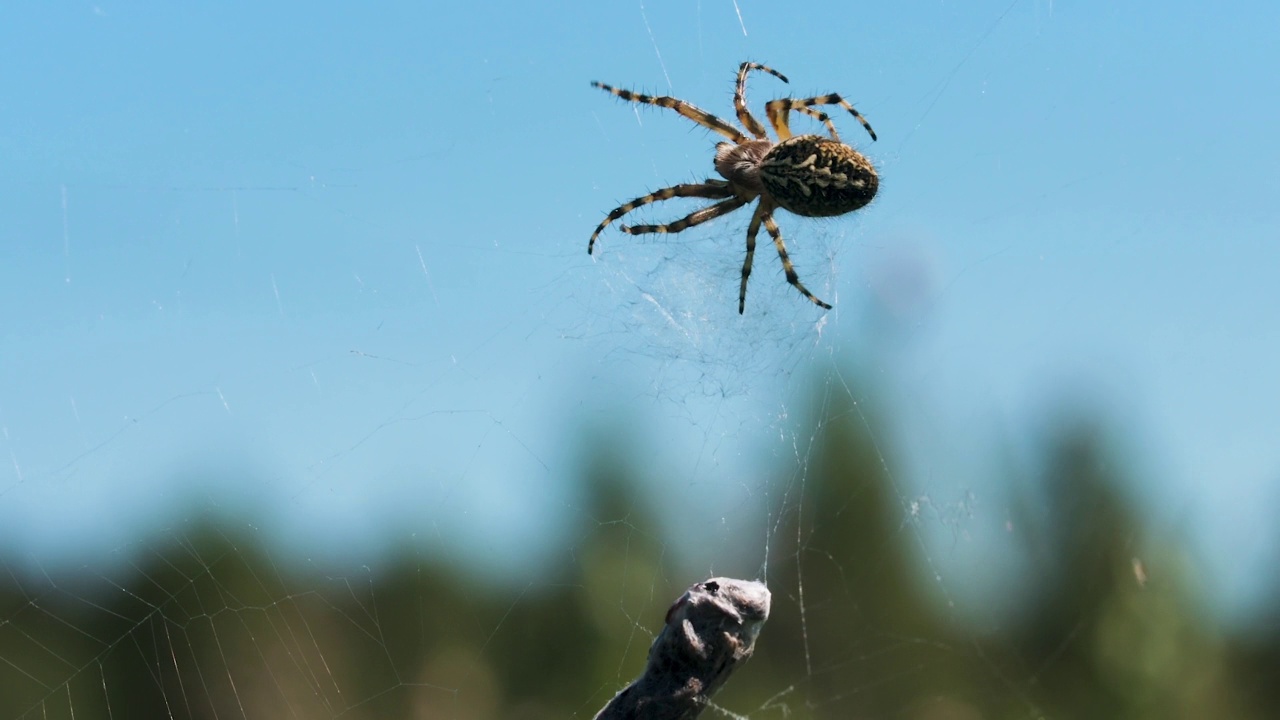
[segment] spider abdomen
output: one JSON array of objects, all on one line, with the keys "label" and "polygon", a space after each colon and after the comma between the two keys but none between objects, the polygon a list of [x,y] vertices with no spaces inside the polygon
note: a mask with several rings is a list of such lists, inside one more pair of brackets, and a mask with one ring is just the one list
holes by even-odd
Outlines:
[{"label": "spider abdomen", "polygon": [[793,136],[774,146],[762,160],[759,169],[759,178],[767,192],[778,206],[798,215],[812,217],[838,216],[861,208],[873,199],[878,189],[878,175],[869,160],[855,149],[838,141],[814,135]]}]

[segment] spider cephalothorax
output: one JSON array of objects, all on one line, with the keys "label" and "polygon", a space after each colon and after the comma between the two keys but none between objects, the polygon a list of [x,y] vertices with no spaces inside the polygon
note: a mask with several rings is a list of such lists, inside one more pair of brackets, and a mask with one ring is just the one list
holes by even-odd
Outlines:
[{"label": "spider cephalothorax", "polygon": [[[766,66],[744,61],[739,68],[733,104],[739,121],[754,136],[753,140],[727,122],[688,103],[671,97],[643,95],[596,82],[591,84],[629,101],[669,108],[730,140],[716,145],[715,168],[725,180],[709,179],[702,183],[672,185],[613,209],[590,237],[588,252],[593,252],[596,239],[609,224],[638,207],[675,197],[697,197],[721,200],[670,224],[620,227],[629,234],[675,233],[724,215],[759,199],[747,231],[746,252],[740,287],[739,312],[744,312],[747,281],[751,272],[756,238],[762,223],[774,242],[789,283],[816,304],[829,310],[831,306],[814,296],[798,279],[772,212],[778,207],[806,217],[831,217],[851,212],[868,204],[877,193],[879,180],[875,168],[867,158],[840,139],[828,115],[812,106],[838,104],[851,112],[875,141],[876,135],[864,118],[837,93],[800,100],[780,99],[766,103],[766,114],[778,137],[777,144],[768,139],[765,128],[745,107],[745,82],[749,70],[761,70],[787,82],[786,77]],[[787,119],[792,110],[811,116],[825,125],[831,138],[814,135],[792,136]]]}]

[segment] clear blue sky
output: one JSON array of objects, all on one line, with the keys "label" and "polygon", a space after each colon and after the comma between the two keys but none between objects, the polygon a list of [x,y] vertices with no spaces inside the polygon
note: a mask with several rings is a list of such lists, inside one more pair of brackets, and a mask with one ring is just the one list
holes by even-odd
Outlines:
[{"label": "clear blue sky", "polygon": [[[1004,501],[987,464],[1004,442],[1027,443],[1054,408],[1092,397],[1125,438],[1151,512],[1190,540],[1225,599],[1244,603],[1266,567],[1280,484],[1280,248],[1278,9],[1271,3],[1132,5],[1093,2],[769,3],[700,2],[303,4],[9,4],[0,14],[0,547],[37,563],[119,547],[208,506],[253,521],[301,553],[360,561],[404,534],[508,567],[566,552],[561,528],[580,519],[568,487],[592,430],[628,433],[695,511],[719,519],[794,455],[811,380],[833,359],[856,362],[897,424],[890,463],[905,499],[927,496],[940,506],[976,493],[986,526],[1004,522]],[[587,86],[590,80],[679,96],[729,118],[733,72],[744,58],[769,63],[792,79],[752,78],[751,100],[841,91],[870,119],[881,140],[872,145],[846,116],[836,122],[882,169],[881,197],[858,215],[825,222],[779,217],[807,285],[837,305],[826,317],[789,290],[767,245],[757,256],[745,318],[735,313],[745,214],[690,234],[651,241],[608,231],[594,260],[584,252],[591,229],[619,201],[708,174],[715,137],[666,110],[633,108]],[[643,217],[676,218],[692,205],[671,203]]]}]

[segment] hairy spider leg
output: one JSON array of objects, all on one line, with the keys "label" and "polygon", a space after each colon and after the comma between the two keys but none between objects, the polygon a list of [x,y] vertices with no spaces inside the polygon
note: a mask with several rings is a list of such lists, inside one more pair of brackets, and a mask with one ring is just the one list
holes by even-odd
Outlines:
[{"label": "hairy spider leg", "polygon": [[616,88],[600,82],[592,81],[591,85],[606,91],[624,100],[673,109],[681,115],[708,129],[715,131],[736,143],[741,143],[749,139],[743,133],[725,121],[687,102],[669,96],[652,96]]},{"label": "hairy spider leg", "polygon": [[819,105],[830,105],[837,104],[848,110],[864,127],[874,142],[878,138],[866,119],[849,103],[838,94],[833,93],[828,95],[804,99],[784,99],[774,100],[766,103],[766,113],[778,136],[780,141],[788,140],[792,135],[788,125],[788,111]]},{"label": "hairy spider leg", "polygon": [[736,196],[695,211],[681,219],[669,224],[628,226],[624,225],[620,228],[623,232],[634,235],[653,233],[677,233],[689,228],[706,222],[734,211],[746,204],[749,200]]},{"label": "hairy spider leg", "polygon": [[594,244],[598,236],[609,224],[635,209],[652,203],[666,200],[676,197],[697,197],[715,199],[727,198],[735,196],[728,182],[710,179],[703,183],[689,184],[681,184],[661,189],[621,205],[609,212],[605,220],[601,222],[591,236],[588,249],[589,254],[593,253]]},{"label": "hairy spider leg", "polygon": [[790,260],[779,228],[772,216],[772,206],[763,217],[766,229],[774,241],[775,245],[783,266],[787,281],[812,302],[825,309],[832,309],[831,305],[817,298],[801,282]]},{"label": "hairy spider leg", "polygon": [[746,254],[741,273],[739,308],[740,315],[744,313],[746,292],[748,279],[752,271],[753,260],[757,235],[762,221],[764,204],[762,200],[754,212],[748,228],[746,240]]},{"label": "hairy spider leg", "polygon": [[748,228],[746,246],[746,255],[742,270],[740,289],[739,314],[744,313],[747,284],[752,268],[757,234],[762,223],[774,241],[788,282],[794,286],[802,294],[814,303],[826,309],[831,309],[831,305],[820,300],[809,291],[800,280],[788,255],[780,230],[772,216],[774,206],[763,199],[755,211]]},{"label": "hairy spider leg", "polygon": [[745,92],[747,75],[752,69],[766,72],[789,84],[788,78],[780,73],[764,65],[752,62],[743,62],[739,68],[734,98],[734,105],[738,119],[742,125],[758,139],[767,139],[766,130],[762,123],[752,116],[746,105]]},{"label": "hairy spider leg", "polygon": [[841,141],[835,127],[828,114],[806,106],[801,106],[793,109],[808,115],[823,123],[829,132],[832,138],[838,142]]},{"label": "hairy spider leg", "polygon": [[[760,70],[773,75],[785,83],[789,83],[788,78],[770,67],[761,64],[750,62],[743,62],[739,69],[734,98],[734,104],[738,119],[745,127],[759,139],[768,139],[766,128],[750,112],[746,105],[745,94],[745,88],[747,75],[750,70]],[[802,112],[814,118],[825,125],[833,139],[839,141],[839,136],[829,116],[825,113],[806,106],[791,108]]]}]

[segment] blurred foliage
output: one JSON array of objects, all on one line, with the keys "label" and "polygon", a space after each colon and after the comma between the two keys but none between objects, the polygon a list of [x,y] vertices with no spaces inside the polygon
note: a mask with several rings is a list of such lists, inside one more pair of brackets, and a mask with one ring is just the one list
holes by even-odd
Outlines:
[{"label": "blurred foliage", "polygon": [[[0,718],[464,718],[468,720],[588,718],[642,668],[648,645],[670,601],[696,578],[677,576],[657,521],[622,455],[594,457],[582,479],[588,497],[573,558],[536,587],[496,588],[410,548],[385,566],[336,577],[280,564],[253,534],[206,526],[176,528],[117,561],[54,574],[10,571],[0,576]],[[1017,612],[981,631],[964,622],[932,586],[911,514],[872,439],[875,422],[864,409],[826,407],[814,430],[817,447],[781,523],[769,570],[776,604],[755,656],[716,700],[720,707],[753,718],[906,718],[917,720],[992,718],[1280,718],[1280,613],[1263,619],[1246,633],[1230,635],[1214,625],[1199,600],[1182,547],[1153,535],[1126,499],[1127,481],[1098,425],[1063,422],[1043,444],[1039,482],[1031,482],[1009,534],[1029,560]]]}]

